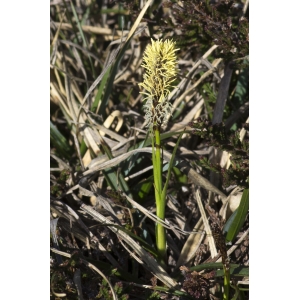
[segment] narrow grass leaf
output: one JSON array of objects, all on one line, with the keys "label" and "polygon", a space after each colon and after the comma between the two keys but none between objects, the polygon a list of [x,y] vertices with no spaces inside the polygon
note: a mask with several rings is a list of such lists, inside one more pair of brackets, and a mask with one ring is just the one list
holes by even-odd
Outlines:
[{"label": "narrow grass leaf", "polygon": [[[214,262],[212,263],[204,263],[200,265],[195,266],[190,268],[191,271],[194,271],[199,272],[203,270],[212,269],[221,269],[217,271],[216,277],[220,277],[224,276],[223,265],[221,262]],[[235,276],[242,277],[249,277],[249,267],[245,267],[241,266],[238,264],[230,264],[230,274]]]},{"label": "narrow grass leaf", "polygon": [[102,79],[93,103],[91,109],[91,111],[97,114],[99,110],[100,106],[100,101],[101,97],[103,94],[105,85],[106,85],[110,72],[111,68],[110,66],[106,71]]},{"label": "narrow grass leaf", "polygon": [[[166,285],[171,288],[176,286],[177,284],[161,266],[157,262],[155,259],[128,235],[122,231],[112,226],[107,227],[114,232],[120,238],[127,243],[127,245],[131,247],[135,252],[144,262],[146,267],[160,280]],[[89,206],[82,204],[80,208],[93,217],[94,219],[99,221],[104,224],[109,224],[114,225],[113,223],[93,209]]]},{"label": "narrow grass leaf", "polygon": [[[249,277],[249,267],[240,267],[242,266],[236,267],[232,267],[231,265],[230,270],[230,274],[234,276],[241,277]],[[222,268],[221,270],[217,270],[216,275],[216,277],[223,277],[224,275],[224,271]]]},{"label": "narrow grass leaf", "polygon": [[229,219],[224,227],[223,232],[227,232],[226,237],[226,241],[229,242],[233,240],[236,237],[244,223],[246,217],[249,209],[249,189],[245,189],[243,193],[239,207],[237,209]]},{"label": "narrow grass leaf", "polygon": [[[115,172],[114,168],[109,168],[102,171],[108,183],[113,190],[117,191],[120,189],[132,198],[132,195],[128,186],[121,171],[119,172]],[[110,149],[109,148],[106,144],[104,140],[102,140],[102,146],[106,154],[109,158],[110,160],[113,159],[113,156]]]},{"label": "narrow grass leaf", "polygon": [[136,185],[136,193],[139,200],[145,200],[148,195],[150,191],[153,186],[153,176],[150,176],[149,178],[140,182]]},{"label": "narrow grass leaf", "polygon": [[[125,43],[121,49],[120,50],[113,65],[109,80],[108,81],[103,98],[103,100],[100,105],[99,114],[103,115],[112,89],[114,80],[118,70],[119,66],[124,54],[127,49],[132,38],[145,13],[146,13],[147,8],[152,4],[153,0],[148,0],[144,6],[136,20],[127,36]],[[122,40],[121,38],[121,42],[122,44]]]},{"label": "narrow grass leaf", "polygon": [[183,133],[184,132],[182,132],[179,137],[175,146],[173,150],[173,152],[170,160],[169,167],[167,175],[165,184],[162,192],[164,197],[163,199],[165,199],[166,193],[168,187],[168,183],[170,178],[173,165],[175,157],[176,152],[178,148],[180,140],[181,140]]},{"label": "narrow grass leaf", "polygon": [[68,143],[66,139],[60,132],[54,124],[50,121],[50,140],[53,144],[56,149],[56,151],[60,154],[65,158],[70,158],[72,152],[71,148]]},{"label": "narrow grass leaf", "polygon": [[173,167],[173,171],[176,178],[179,183],[183,184],[187,184],[188,180],[186,175],[181,172],[177,167]]},{"label": "narrow grass leaf", "polygon": [[[76,23],[78,27],[79,31],[81,37],[85,48],[88,49],[88,45],[83,31],[82,28],[82,26],[78,17],[77,13],[73,4],[72,1],[70,1],[71,7]],[[91,70],[94,78],[96,76],[93,64],[90,56],[88,54],[89,61],[91,66]]]},{"label": "narrow grass leaf", "polygon": [[153,256],[157,258],[158,254],[157,251],[146,242],[145,241],[144,239],[136,235],[130,231],[121,226],[115,225],[116,224],[112,225],[102,225],[105,226],[113,226],[118,229],[124,232],[133,238],[134,240],[139,242],[143,248],[153,255]]}]

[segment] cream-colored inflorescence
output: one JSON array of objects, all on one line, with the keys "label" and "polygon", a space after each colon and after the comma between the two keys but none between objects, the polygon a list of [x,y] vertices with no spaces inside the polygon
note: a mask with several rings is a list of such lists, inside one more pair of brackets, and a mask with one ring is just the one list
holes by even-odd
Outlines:
[{"label": "cream-colored inflorescence", "polygon": [[171,84],[176,78],[177,72],[176,63],[177,65],[177,60],[175,52],[180,49],[175,49],[175,43],[171,40],[167,40],[163,41],[159,40],[155,41],[151,39],[151,43],[147,46],[143,57],[143,61],[142,65],[145,69],[145,73],[143,76],[143,82],[138,85],[142,86],[145,90],[142,94],[146,95],[146,102],[144,106],[146,122],[147,122],[147,127],[152,130],[153,126],[160,127],[167,122],[168,117],[171,113],[172,106],[167,99],[170,92]]}]

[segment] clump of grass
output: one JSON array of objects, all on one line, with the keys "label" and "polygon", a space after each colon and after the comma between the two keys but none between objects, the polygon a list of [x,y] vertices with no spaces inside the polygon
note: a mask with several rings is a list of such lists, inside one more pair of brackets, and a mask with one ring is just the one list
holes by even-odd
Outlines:
[{"label": "clump of grass", "polygon": [[[139,1],[128,1],[131,11],[120,1],[101,6],[96,2],[81,2],[76,7],[73,2],[62,2],[51,6],[51,80],[50,84],[51,114],[50,130],[51,134],[51,254],[52,300],[64,293],[71,299],[111,299],[145,299],[174,298],[223,297],[224,270],[207,219],[213,218],[203,208],[207,202],[224,221],[228,239],[240,245],[247,239],[248,191],[248,128],[243,125],[247,120],[248,89],[246,59],[248,52],[247,24],[234,4],[221,1],[217,4],[190,1],[169,3],[169,11],[162,1],[146,1],[142,7]],[[236,282],[247,283],[248,272],[247,245],[238,252],[234,250],[230,257],[230,281],[225,284],[231,294],[247,295]],[[156,56],[148,56],[148,63],[142,63],[144,50],[152,44],[151,40],[156,41],[176,40],[172,53],[177,49],[178,67],[175,72],[168,73]],[[151,63],[159,67],[152,79],[145,77],[143,67]],[[206,169],[222,174],[222,185],[214,183]],[[218,155],[212,159],[211,148],[224,158],[226,152],[232,155],[222,166]],[[144,114],[144,101],[141,86],[147,94],[147,119]],[[228,76],[228,64],[236,69]],[[233,198],[239,198],[240,204],[234,207]],[[159,20],[169,20],[163,28]],[[157,82],[163,89],[152,87]],[[236,263],[241,261],[245,264],[239,267]],[[157,223],[161,233],[154,229]],[[182,267],[188,268],[181,274]],[[186,18],[187,12],[192,23]],[[180,39],[185,34],[186,40]]]}]

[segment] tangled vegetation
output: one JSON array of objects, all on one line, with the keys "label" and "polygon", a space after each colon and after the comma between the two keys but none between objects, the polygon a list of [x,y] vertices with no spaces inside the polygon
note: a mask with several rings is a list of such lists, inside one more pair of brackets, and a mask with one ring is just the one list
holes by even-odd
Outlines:
[{"label": "tangled vegetation", "polygon": [[50,42],[50,136],[51,153],[50,164],[51,252],[50,275],[50,299],[249,299],[249,276],[249,65],[248,1],[199,1],[191,0],[105,1],[87,0],[69,1],[51,1]]}]

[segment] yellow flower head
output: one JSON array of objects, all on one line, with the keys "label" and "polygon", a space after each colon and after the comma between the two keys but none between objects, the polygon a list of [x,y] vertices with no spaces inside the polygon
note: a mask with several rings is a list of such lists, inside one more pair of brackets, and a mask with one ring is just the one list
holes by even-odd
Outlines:
[{"label": "yellow flower head", "polygon": [[143,83],[138,84],[146,90],[142,94],[146,95],[146,104],[144,105],[145,115],[147,126],[151,129],[155,126],[159,127],[165,124],[171,111],[172,106],[167,100],[167,96],[169,95],[172,82],[176,79],[177,71],[176,65],[177,61],[175,53],[178,49],[175,49],[175,43],[171,40],[167,40],[163,41],[159,40],[155,41],[151,39],[151,43],[147,46],[143,57],[143,61],[142,65],[145,69],[145,73],[143,77]]}]

